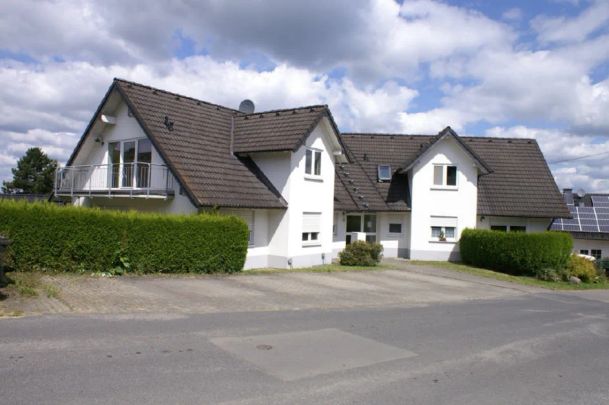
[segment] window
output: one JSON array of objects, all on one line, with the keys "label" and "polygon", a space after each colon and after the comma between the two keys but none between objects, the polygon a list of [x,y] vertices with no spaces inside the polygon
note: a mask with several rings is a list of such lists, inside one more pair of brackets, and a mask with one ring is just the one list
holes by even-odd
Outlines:
[{"label": "window", "polygon": [[515,232],[526,232],[526,226],[512,225],[491,225],[491,230],[497,231],[508,232],[506,231]]},{"label": "window", "polygon": [[347,244],[351,243],[351,232],[362,232],[366,233],[366,241],[371,242],[376,242],[376,215],[370,214],[347,214],[347,219],[346,232],[347,230],[346,240]]},{"label": "window", "polygon": [[585,249],[580,249],[580,254],[587,255],[589,254],[589,250]]},{"label": "window", "polygon": [[305,156],[305,173],[309,175],[320,176],[321,174],[321,151],[312,149],[306,149]]},{"label": "window", "polygon": [[456,228],[454,227],[446,227],[432,226],[431,229],[432,230],[431,234],[433,239],[436,239],[440,241],[453,240],[454,241]]},{"label": "window", "polygon": [[304,212],[303,215],[302,236],[302,240],[303,246],[316,246],[320,245],[320,231],[321,213],[315,212]]},{"label": "window", "polygon": [[391,166],[389,165],[379,165],[378,168],[378,180],[381,181],[390,181],[392,175],[391,170]]},{"label": "window", "polygon": [[600,260],[602,256],[602,251],[599,249],[592,249],[591,252],[591,256],[595,257],[598,260]]},{"label": "window", "polygon": [[108,151],[109,177],[108,182],[111,188],[117,188],[121,187],[128,188],[146,188],[150,187],[150,180],[151,172],[150,168],[152,159],[152,146],[149,139],[134,140],[118,142],[112,142],[108,144]]},{"label": "window", "polygon": [[457,187],[457,167],[450,165],[435,165],[434,168],[433,178],[433,182],[434,186],[443,187]]},{"label": "window", "polygon": [[389,226],[389,233],[396,233],[401,234],[402,232],[402,224],[400,223],[390,223]]},{"label": "window", "polygon": [[456,240],[457,234],[457,217],[432,216],[430,219],[431,231],[431,241],[438,241],[442,242],[449,241],[451,242]]}]

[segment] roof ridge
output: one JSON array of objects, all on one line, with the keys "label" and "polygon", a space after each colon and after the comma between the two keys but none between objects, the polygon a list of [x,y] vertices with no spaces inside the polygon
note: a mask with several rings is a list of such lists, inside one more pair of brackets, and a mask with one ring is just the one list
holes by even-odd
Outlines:
[{"label": "roof ridge", "polygon": [[273,113],[277,113],[296,110],[308,109],[315,108],[319,108],[328,109],[328,105],[326,104],[318,104],[314,105],[310,105],[298,107],[288,108],[275,109],[271,110],[261,111],[250,113],[244,114],[243,112],[241,116],[245,117],[246,116],[251,116],[255,115]]},{"label": "roof ridge", "polygon": [[210,102],[192,97],[158,88],[150,86],[120,78],[114,78],[113,81],[116,82],[122,82],[144,88],[159,92],[165,93],[169,95],[176,96],[183,98],[188,99],[211,106],[215,107],[219,107],[228,110],[232,112],[241,113],[239,110],[228,107],[215,103]]},{"label": "roof ridge", "polygon": [[341,135],[354,136],[400,136],[400,137],[404,136],[404,137],[408,136],[427,137],[432,137],[438,135],[436,134],[417,134],[395,133],[385,133],[363,132],[341,132]]}]

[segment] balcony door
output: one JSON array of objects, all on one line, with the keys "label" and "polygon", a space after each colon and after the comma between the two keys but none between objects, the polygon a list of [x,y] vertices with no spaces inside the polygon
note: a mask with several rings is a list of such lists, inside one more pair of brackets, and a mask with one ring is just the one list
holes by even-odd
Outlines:
[{"label": "balcony door", "polygon": [[151,142],[147,139],[139,139],[117,142],[113,142],[109,143],[109,167],[110,183],[112,188],[146,188],[150,186],[151,166]]}]

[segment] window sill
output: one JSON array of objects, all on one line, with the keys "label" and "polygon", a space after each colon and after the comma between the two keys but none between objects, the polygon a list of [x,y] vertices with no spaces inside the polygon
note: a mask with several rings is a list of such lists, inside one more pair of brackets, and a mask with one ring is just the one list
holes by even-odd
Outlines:
[{"label": "window sill", "polygon": [[321,243],[316,242],[314,243],[303,243],[302,246],[303,248],[316,247],[321,247]]},{"label": "window sill", "polygon": [[429,189],[432,190],[451,191],[458,191],[459,188],[456,186],[433,186]]},{"label": "window sill", "polygon": [[434,240],[429,240],[429,243],[440,244],[457,244],[457,241],[455,240],[448,240],[444,241]]},{"label": "window sill", "polygon": [[305,175],[304,177],[306,181],[321,182],[319,183],[323,182],[323,178],[321,176],[311,175]]}]

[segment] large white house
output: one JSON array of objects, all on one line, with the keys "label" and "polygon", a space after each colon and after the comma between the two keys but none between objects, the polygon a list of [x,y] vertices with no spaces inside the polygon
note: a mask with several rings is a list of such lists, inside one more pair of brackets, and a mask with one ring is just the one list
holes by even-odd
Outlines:
[{"label": "large white house", "polygon": [[55,194],[82,206],[189,214],[210,210],[242,216],[250,227],[250,246],[245,267],[301,267],[330,262],[349,243],[355,240],[378,241],[384,245],[384,256],[444,260],[458,258],[458,241],[463,228],[477,228],[532,232],[547,230],[554,218],[570,216],[537,143],[528,139],[461,137],[448,127],[436,135],[340,134],[327,106],[312,106],[262,112],[240,111],[115,78],[68,162],[57,174]]}]

